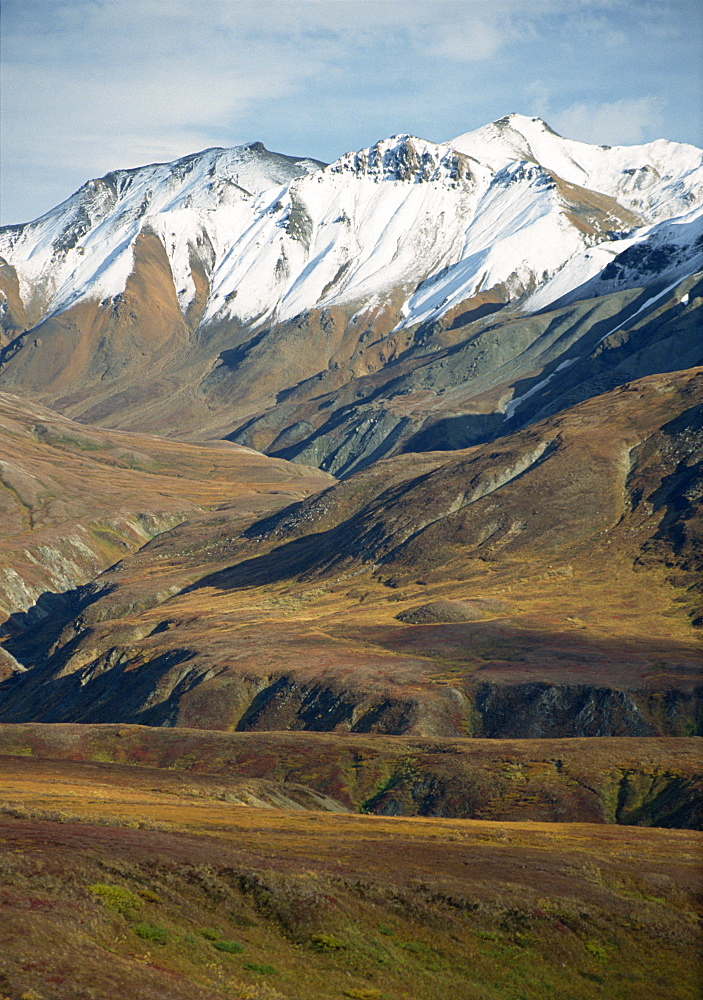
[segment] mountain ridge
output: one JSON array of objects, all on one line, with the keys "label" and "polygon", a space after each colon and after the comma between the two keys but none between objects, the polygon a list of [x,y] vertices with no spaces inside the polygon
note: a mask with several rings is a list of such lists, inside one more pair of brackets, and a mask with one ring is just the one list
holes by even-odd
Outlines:
[{"label": "mountain ridge", "polygon": [[[651,225],[662,217],[661,200],[666,202],[665,217],[671,218],[672,206],[680,212],[701,206],[703,198],[694,191],[703,178],[703,160],[696,148],[667,142],[669,171],[681,160],[676,181],[671,184],[672,174],[661,176],[667,157],[650,155],[653,149],[659,154],[661,144],[606,149],[561,139],[539,120],[513,116],[440,145],[406,135],[394,136],[362,151],[345,154],[330,165],[269,152],[258,142],[228,150],[213,148],[171,162],[115,171],[87,183],[64,203],[26,226],[5,228],[5,252],[17,257],[28,227],[32,259],[42,255],[43,243],[31,240],[31,231],[60,220],[77,207],[73,222],[52,245],[52,260],[77,249],[80,256],[93,249],[92,227],[102,228],[111,210],[129,201],[129,193],[140,195],[136,216],[149,218],[180,211],[226,209],[280,186],[309,189],[306,178],[319,186],[329,174],[416,183],[446,181],[452,188],[486,186],[510,164],[531,163],[545,172],[535,176],[527,167],[511,171],[507,184],[527,178],[548,185],[550,173],[573,185],[592,180],[585,168],[562,150],[578,147],[583,162],[618,156],[617,168],[625,162],[638,164],[625,169],[625,183],[599,162],[588,164],[597,181],[592,189],[606,195],[625,197],[624,209],[644,214],[639,221]],[[83,262],[74,263],[73,294],[84,296],[92,281],[94,297],[108,289],[102,263],[83,291],[75,292],[87,270]],[[548,162],[540,165],[523,133],[534,139],[535,131],[558,142],[542,142],[545,155],[560,167],[572,166],[561,174]],[[213,281],[213,291],[219,286],[209,318],[214,318],[230,288],[226,273]],[[177,285],[186,277],[181,247],[171,246],[170,259]],[[295,193],[285,215],[276,219],[276,226],[290,226],[289,235],[301,237],[295,219]],[[117,283],[109,291],[119,295],[130,264],[127,260],[112,276]],[[60,288],[45,318],[72,301]],[[268,213],[279,203],[272,197],[258,210]],[[643,185],[650,202],[628,190]],[[31,267],[25,280],[36,282],[39,276]],[[188,239],[195,235],[199,220],[193,218]],[[304,307],[309,309],[321,301],[309,296]],[[221,258],[232,253],[224,240]],[[485,164],[471,154],[471,149],[484,155]],[[79,242],[87,235],[92,246],[85,247]],[[119,214],[135,214],[128,204]],[[305,206],[299,204],[298,212],[304,214]],[[637,217],[629,216],[630,228]]]},{"label": "mountain ridge", "polygon": [[640,379],[488,444],[457,451],[399,455],[368,467],[271,515],[220,507],[213,517],[192,517],[99,575],[38,630],[20,616],[6,649],[28,669],[0,685],[0,718],[4,722],[116,722],[231,730],[299,729],[437,736],[511,737],[693,735],[701,731],[699,612],[703,369]]},{"label": "mountain ridge", "polygon": [[[670,292],[666,312],[683,301],[703,264],[703,152],[664,140],[638,147],[595,147],[558,137],[542,120],[513,115],[441,145],[401,134],[327,164],[270,153],[258,142],[230,150],[210,149],[170,163],[114,172],[87,184],[63,204],[27,226],[5,228],[0,235],[5,346],[0,353],[0,386],[31,396],[82,421],[189,437],[227,437],[344,474],[382,454],[392,454],[426,437],[438,411],[461,416],[466,430],[441,441],[463,447],[497,433],[520,380],[543,371],[553,390],[568,383],[576,352],[528,344],[542,314],[576,306],[580,331],[588,329],[589,299],[613,295],[612,322],[601,339],[629,326],[633,290],[646,289],[634,315],[657,312],[647,306]],[[423,368],[451,342],[480,373],[485,340],[507,361],[517,323],[523,323],[520,344],[491,397],[467,384],[458,410],[433,386],[418,410],[398,425],[392,386],[402,365],[411,391],[423,385]],[[365,394],[363,380],[380,372],[388,384],[371,446],[347,437],[344,459],[336,457],[340,446],[323,433],[314,400],[331,408],[324,419],[344,422],[349,391]],[[627,337],[628,369],[608,377],[608,386],[660,370],[635,332]],[[701,362],[701,354],[685,332],[667,348],[675,369]],[[699,301],[695,294],[685,304],[695,326]],[[301,404],[283,414],[279,402],[298,399]],[[451,370],[459,358],[436,359]],[[603,351],[596,367],[612,361]]]}]

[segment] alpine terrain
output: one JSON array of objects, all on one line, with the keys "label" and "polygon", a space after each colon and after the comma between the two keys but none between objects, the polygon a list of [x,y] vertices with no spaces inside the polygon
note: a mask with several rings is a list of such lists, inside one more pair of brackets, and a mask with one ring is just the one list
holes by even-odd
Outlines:
[{"label": "alpine terrain", "polygon": [[399,134],[329,163],[270,152],[259,142],[106,174],[39,219],[0,230],[0,862],[0,1000],[112,1000],[117,996],[266,1000],[500,1000],[693,999],[699,995],[696,926],[701,911],[703,524],[703,150],[662,139],[642,146],[592,146],[561,137],[540,119],[514,114],[444,143]]},{"label": "alpine terrain", "polygon": [[400,135],[326,165],[270,153],[259,143],[230,150],[209,150],[172,163],[116,172],[88,183],[66,202],[34,222],[2,231],[5,346],[0,357],[0,387],[28,395],[82,421],[176,436],[231,437],[258,450],[315,465],[339,476],[398,452],[462,447],[493,438],[633,378],[701,363],[700,288],[696,275],[703,264],[703,153],[694,147],[663,141],[640,147],[593,147],[561,138],[540,120],[514,115],[442,145]]}]

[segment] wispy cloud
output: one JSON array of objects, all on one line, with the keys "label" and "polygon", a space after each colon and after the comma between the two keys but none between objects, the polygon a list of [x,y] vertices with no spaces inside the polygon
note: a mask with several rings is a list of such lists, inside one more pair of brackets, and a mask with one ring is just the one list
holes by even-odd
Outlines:
[{"label": "wispy cloud", "polygon": [[645,141],[652,131],[657,132],[664,124],[664,102],[661,98],[648,96],[637,99],[624,99],[599,104],[589,103],[575,104],[550,116],[551,123],[556,130],[568,136],[577,137],[582,141],[599,144],[618,145],[636,144]]},{"label": "wispy cloud", "polygon": [[436,57],[461,62],[483,61],[493,59],[509,39],[496,22],[485,16],[469,15],[442,25],[431,33],[427,49],[430,54]]},{"label": "wispy cloud", "polygon": [[2,173],[4,221],[19,221],[46,210],[89,177],[116,167],[175,157],[209,145],[227,145],[259,139],[284,151],[328,159],[395,131],[408,131],[444,140],[513,110],[540,113],[573,138],[602,142],[653,139],[666,110],[666,124],[693,142],[695,86],[703,59],[694,31],[701,8],[692,0],[665,5],[653,0],[441,0],[188,0],[2,0],[3,56]]}]

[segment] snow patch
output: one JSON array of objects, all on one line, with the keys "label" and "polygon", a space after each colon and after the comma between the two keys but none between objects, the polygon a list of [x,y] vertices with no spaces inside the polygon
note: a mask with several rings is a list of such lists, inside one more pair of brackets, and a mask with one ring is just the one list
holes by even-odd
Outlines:
[{"label": "snow patch", "polygon": [[[703,153],[694,147],[662,140],[642,146],[607,148],[558,137],[541,119],[513,115],[440,145],[402,134],[345,155],[329,166],[270,153],[259,143],[228,149],[210,149],[170,163],[114,172],[85,185],[62,205],[26,226],[5,228],[0,234],[0,254],[17,269],[23,300],[47,317],[85,299],[107,302],[122,292],[133,267],[133,245],[141,232],[156,233],[168,256],[180,307],[185,314],[196,292],[191,266],[196,257],[211,282],[211,292],[203,322],[237,321],[254,325],[290,319],[314,307],[387,301],[390,293],[404,292],[401,327],[433,321],[479,292],[500,285],[513,299],[524,295],[523,309],[541,309],[598,278],[617,257],[643,241],[668,241],[682,248],[679,269],[687,267],[692,236],[686,228],[703,205]],[[646,226],[624,238],[610,238],[595,245],[572,221],[554,177],[608,196],[645,220]]]},{"label": "snow patch", "polygon": [[533,386],[523,394],[510,400],[505,406],[505,419],[507,420],[512,417],[519,406],[523,405],[526,400],[534,395],[546,386],[558,373],[574,364],[580,358],[573,358],[561,362],[550,375]]}]

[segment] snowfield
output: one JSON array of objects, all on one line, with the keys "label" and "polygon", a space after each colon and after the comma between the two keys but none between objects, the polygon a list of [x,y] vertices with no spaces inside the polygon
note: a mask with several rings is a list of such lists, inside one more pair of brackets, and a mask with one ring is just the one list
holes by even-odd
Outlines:
[{"label": "snowfield", "polygon": [[171,163],[115,172],[89,182],[64,203],[34,222],[0,230],[0,255],[17,270],[22,299],[38,322],[83,300],[111,301],[121,294],[133,269],[135,245],[140,236],[155,235],[165,248],[180,306],[185,315],[196,294],[195,270],[206,276],[210,288],[202,324],[236,321],[255,327],[294,317],[314,307],[399,302],[400,328],[436,319],[478,293],[491,291],[496,301],[517,300],[526,311],[539,310],[586,288],[598,294],[616,287],[637,287],[644,266],[671,280],[703,266],[703,152],[691,146],[661,140],[642,146],[607,148],[560,138],[540,119],[513,115],[441,145],[402,134],[346,155],[331,165],[269,153],[260,143],[225,150],[212,148]]}]

